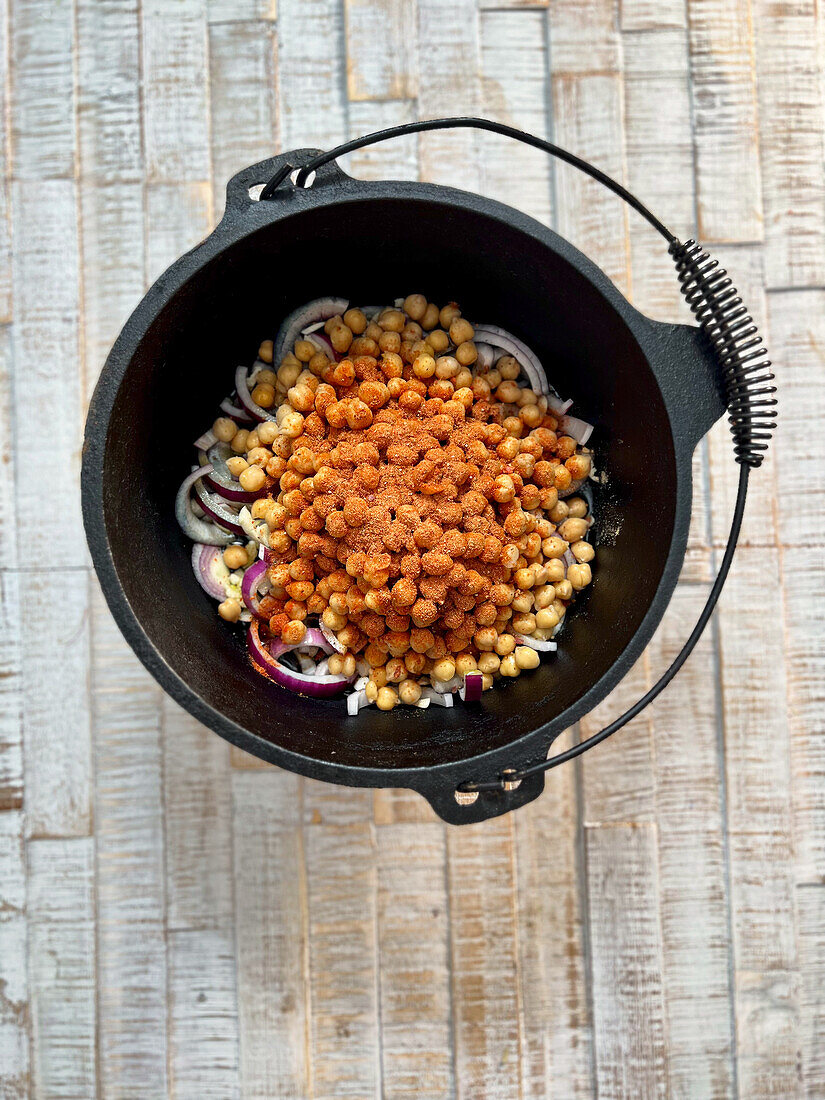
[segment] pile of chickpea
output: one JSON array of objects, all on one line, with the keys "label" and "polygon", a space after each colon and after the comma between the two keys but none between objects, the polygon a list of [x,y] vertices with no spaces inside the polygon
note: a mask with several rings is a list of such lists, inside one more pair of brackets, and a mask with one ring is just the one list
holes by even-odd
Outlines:
[{"label": "pile of chickpea", "polygon": [[[261,343],[251,398],[273,418],[247,430],[227,416],[214,421],[213,432],[235,452],[226,465],[245,490],[261,494],[251,506],[252,518],[266,523],[271,590],[260,602],[272,635],[296,645],[305,637],[307,618],[317,615],[346,650],[329,658],[330,672],[350,676],[369,666],[366,697],[383,710],[418,701],[428,681],[436,688],[477,669],[487,690],[498,677],[516,677],[539,664],[539,652],[518,640],[522,635],[545,642],[557,631],[575,594],[590,584],[594,548],[587,538],[590,521],[586,499],[574,493],[591,472],[591,454],[563,433],[545,397],[519,384],[520,364],[507,354],[487,368],[479,366],[473,328],[453,302],[441,308],[415,293],[370,319],[358,308],[328,320],[324,329],[336,357],[304,337],[275,366],[272,340]],[[229,546],[223,556],[230,570],[248,565],[244,547]],[[224,620],[238,621],[241,603],[229,598],[218,607]]]}]

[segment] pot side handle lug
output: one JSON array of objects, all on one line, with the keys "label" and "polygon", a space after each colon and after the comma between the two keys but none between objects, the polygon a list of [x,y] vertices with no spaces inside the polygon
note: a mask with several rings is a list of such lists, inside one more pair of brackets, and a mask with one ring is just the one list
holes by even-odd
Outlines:
[{"label": "pot side handle lug", "polygon": [[656,372],[669,409],[675,439],[692,454],[696,446],[726,411],[721,371],[715,352],[706,334],[697,326],[686,324],[669,324],[646,319],[661,347],[661,354],[657,357]]},{"label": "pot side handle lug", "polygon": [[456,797],[455,774],[451,783],[445,776],[436,776],[432,781],[423,783],[415,788],[430,804],[437,815],[448,824],[457,825],[476,823],[505,814],[534,800],[542,793],[545,783],[544,772],[523,779],[514,790],[505,791],[479,792],[475,800],[466,804],[460,804]]},{"label": "pot side handle lug", "polygon": [[[286,165],[297,170],[322,151],[312,148],[303,148],[289,151],[253,164],[241,170],[229,179],[226,189],[226,204],[223,220],[232,219],[240,214],[245,214],[252,207],[258,206],[260,193],[268,180]],[[307,188],[297,188],[288,178],[282,185],[273,199],[260,205],[277,209],[282,201],[295,197],[302,191],[353,180],[335,161],[321,167]]]}]

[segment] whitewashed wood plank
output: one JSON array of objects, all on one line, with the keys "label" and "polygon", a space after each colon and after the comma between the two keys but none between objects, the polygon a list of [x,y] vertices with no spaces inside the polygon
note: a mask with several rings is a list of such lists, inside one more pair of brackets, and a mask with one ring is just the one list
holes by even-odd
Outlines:
[{"label": "whitewashed wood plank", "polygon": [[599,1098],[667,1097],[667,1059],[661,965],[662,947],[659,913],[656,828],[654,824],[589,826],[585,829],[597,1085]]},{"label": "whitewashed wood plank", "polygon": [[550,0],[479,0],[478,6],[480,11],[491,10],[531,10],[549,7]]},{"label": "whitewashed wood plank", "polygon": [[23,835],[24,827],[23,814],[18,811],[0,812],[0,1093],[8,1100],[25,1100],[30,1096],[29,1061],[29,1031],[26,908],[26,868]]},{"label": "whitewashed wood plank", "polygon": [[[482,102],[478,16],[475,0],[417,0],[419,42],[424,44],[425,71],[419,85],[418,106],[420,117],[425,118],[481,114]],[[420,134],[419,147],[422,180],[453,185],[469,191],[482,191],[484,182],[479,131],[471,130],[448,130]]]},{"label": "whitewashed wood plank", "polygon": [[351,826],[360,826],[371,820],[372,812],[372,790],[364,788],[353,788],[307,779],[303,781],[302,805],[304,825]]},{"label": "whitewashed wood plank", "polygon": [[22,712],[23,692],[21,646],[20,581],[25,579],[19,573],[0,571],[0,813],[21,809],[23,805],[24,787],[23,758],[23,717]]},{"label": "whitewashed wood plank", "polygon": [[777,510],[777,533],[782,543],[789,547],[825,545],[825,504],[817,490],[825,463],[825,442],[820,433],[810,429],[825,412],[825,291],[812,290],[768,294],[768,312],[779,391],[780,415],[773,452],[781,495]]},{"label": "whitewashed wood plank", "polygon": [[11,278],[11,241],[10,200],[9,192],[12,161],[11,153],[10,100],[9,0],[1,0],[0,5],[0,89],[0,324],[11,321],[12,311]]},{"label": "whitewashed wood plank", "polygon": [[[13,353],[15,368],[13,418],[17,467],[16,496],[18,516],[36,517],[42,509],[42,486],[49,485],[50,502],[48,522],[18,524],[18,551],[21,565],[53,560],[55,533],[59,532],[61,567],[86,566],[88,558],[81,522],[79,484],[82,419],[82,386],[78,362],[78,268],[75,182],[45,179],[35,188],[23,180],[13,183],[14,253],[13,271],[15,306],[19,318],[13,328]],[[31,430],[32,424],[49,424],[49,446],[44,446],[40,434]]]},{"label": "whitewashed wood plank", "polygon": [[151,284],[175,260],[202,240],[209,232],[213,223],[211,207],[211,182],[175,184],[152,184],[145,189],[146,245],[146,283]]},{"label": "whitewashed wood plank", "polygon": [[168,933],[169,1001],[170,1093],[180,1100],[234,1100],[240,1096],[237,1004],[235,974],[235,945],[232,931],[216,929]]},{"label": "whitewashed wood plank", "polygon": [[18,565],[17,550],[15,495],[14,486],[15,464],[15,448],[12,434],[14,395],[14,372],[12,331],[9,325],[0,325],[0,469],[2,473],[0,480],[0,559],[3,563],[3,568],[12,569]]},{"label": "whitewashed wood plank", "polygon": [[449,912],[446,885],[446,844],[443,824],[390,825],[376,831],[378,870],[377,918],[379,958],[382,1096],[389,1100],[414,1097],[434,1100],[453,1095],[455,1087],[453,1076],[449,961],[447,947]]},{"label": "whitewashed wood plank", "polygon": [[548,10],[550,33],[552,75],[579,75],[587,73],[618,73],[622,69],[618,0],[579,0],[576,4],[550,4]]},{"label": "whitewashed wood plank", "polygon": [[[543,795],[514,814],[514,835],[517,888],[516,896],[522,1020],[522,1085],[524,1100],[584,1100],[593,1096],[592,1063],[592,1023],[588,1002],[582,881],[580,805],[576,764],[567,764],[548,772]],[[553,753],[563,752],[574,743],[572,730],[564,733],[553,746]]]},{"label": "whitewashed wood plank", "polygon": [[141,0],[141,81],[145,169],[148,182],[181,183],[209,180],[209,64],[205,0],[181,0],[172,6],[163,0]]},{"label": "whitewashed wood plank", "polygon": [[823,103],[817,81],[817,21],[822,17],[815,0],[800,0],[796,3],[777,5],[769,0],[757,0],[753,5],[754,38],[756,51],[762,185],[765,220],[765,266],[768,287],[822,286],[825,281],[825,182],[823,164]]},{"label": "whitewashed wood plank", "polygon": [[143,165],[140,110],[140,42],[138,0],[76,0],[76,54],[78,157],[81,178],[99,183],[137,181],[141,179]]},{"label": "whitewashed wood plank", "polygon": [[426,800],[420,795],[413,791],[401,789],[376,789],[373,793],[373,819],[377,826],[421,822],[437,822],[439,819]]},{"label": "whitewashed wood plank", "polygon": [[394,0],[344,0],[345,24],[345,37],[344,46],[347,70],[347,93],[350,101],[375,100],[401,100],[415,97],[417,92],[416,3],[397,4]]},{"label": "whitewashed wood plank", "polygon": [[[25,789],[24,802],[29,837],[86,836],[91,830],[91,745],[88,670],[89,632],[89,577],[87,571],[53,568],[48,571],[20,574],[23,729]],[[51,637],[57,660],[43,661],[43,637]],[[59,606],[59,629],[55,631],[55,606]]]},{"label": "whitewashed wood plank", "polygon": [[306,1100],[312,1093],[308,1052],[308,1015],[306,970],[307,889],[301,828],[300,783],[298,776],[272,768],[263,771],[239,770],[232,775],[234,818],[234,856],[241,1089],[244,1100]]},{"label": "whitewashed wood plank", "polygon": [[[358,150],[341,159],[341,166],[350,174],[361,179],[377,180],[392,179],[414,180],[418,178],[418,146],[417,135],[412,134]],[[417,116],[414,101],[405,100],[401,101],[364,101],[351,103],[348,110],[349,136],[355,137],[387,127],[414,121]]]},{"label": "whitewashed wood plank", "polygon": [[[312,1067],[312,1096],[317,1100],[341,1100],[382,1094],[378,1009],[377,876],[377,857],[373,825],[365,823],[348,825],[311,825],[305,828],[309,960],[309,992],[311,1007],[309,1054]],[[351,792],[340,789],[340,802]],[[332,799],[324,800],[328,814]]]},{"label": "whitewashed wood plank", "polygon": [[763,239],[763,216],[759,156],[754,47],[751,31],[750,0],[687,0],[690,45],[699,233],[704,242],[754,241]]},{"label": "whitewashed wood plank", "polygon": [[96,1000],[95,989],[94,852],[92,838],[29,841],[28,847],[28,965],[30,986],[32,1033],[31,1064],[33,1097],[60,1100],[92,1099],[98,1095],[95,1049]]},{"label": "whitewashed wood plank", "polygon": [[822,992],[825,987],[825,884],[807,884],[796,889],[796,897],[799,922],[800,971],[802,976],[801,1017],[800,1031],[804,1095],[811,1098],[821,1096],[825,1073],[825,1002]]},{"label": "whitewashed wood plank", "polygon": [[[716,659],[713,638],[708,629],[682,671],[654,704],[656,809],[663,961],[669,1075],[668,1096],[729,1097],[734,1090],[729,971],[731,963],[726,894],[726,861],[717,729]],[[679,586],[649,649],[654,677],[671,664],[693,627],[708,593],[707,586]]]},{"label": "whitewashed wood plank", "polygon": [[[12,249],[11,202],[10,197],[11,187],[10,180],[4,175],[0,180],[0,324],[6,324],[12,320],[13,301],[12,296]],[[4,159],[1,152],[0,159]]]},{"label": "whitewashed wood plank", "polygon": [[343,21],[343,7],[339,0],[301,0],[301,3],[283,3],[278,22],[278,57],[281,134],[281,151],[309,147],[328,147],[344,140],[347,132],[346,76],[342,45],[344,32]]},{"label": "whitewashed wood plank", "polygon": [[255,20],[275,20],[277,16],[277,0],[207,0],[207,15],[210,26],[223,23],[244,22]]},{"label": "whitewashed wood plank", "polygon": [[210,27],[209,42],[211,121],[211,153],[215,216],[219,217],[224,208],[226,183],[230,177],[242,168],[273,155],[278,141],[278,103],[275,28],[262,22],[220,23]]},{"label": "whitewashed wood plank", "polygon": [[[40,181],[51,178],[72,176],[75,168],[75,134],[73,84],[73,0],[13,0],[10,6],[10,47],[13,78],[12,115],[12,135],[15,178]],[[38,187],[41,203],[46,198]]]},{"label": "whitewashed wood plank", "polygon": [[799,1095],[796,1064],[798,1043],[790,1017],[798,1017],[798,981],[793,889],[794,882],[788,724],[785,710],[786,682],[781,630],[765,627],[781,618],[780,591],[776,585],[765,585],[765,576],[778,576],[779,561],[775,551],[742,547],[719,605],[720,666],[725,670],[722,694],[730,865],[730,885],[735,971],[734,999],[741,1094],[751,1097]]},{"label": "whitewashed wood plank", "polygon": [[263,769],[270,769],[274,766],[267,762],[240,749],[233,745],[230,748],[230,764],[232,768]]},{"label": "whitewashed wood plank", "polygon": [[486,822],[447,831],[450,910],[450,939],[457,1094],[462,1100],[500,1100],[522,1094],[521,1014],[517,940],[513,895],[515,887],[513,824],[510,815]]},{"label": "whitewashed wood plank", "polygon": [[822,608],[825,604],[825,568],[819,550],[799,549],[785,548],[780,557],[784,596],[784,641],[787,666],[789,726],[790,731],[796,879],[799,883],[825,882],[825,815],[822,810],[825,793],[825,737],[823,733],[823,709],[825,705],[825,634],[822,628]]},{"label": "whitewashed wood plank", "polygon": [[234,906],[232,871],[232,812],[228,746],[223,740],[195,720],[165,696],[162,702],[164,731],[163,748],[167,896],[167,927],[173,931],[211,928],[232,929]]},{"label": "whitewashed wood plank", "polygon": [[633,32],[686,27],[686,17],[685,0],[622,0],[620,7],[620,24],[623,32]]},{"label": "whitewashed wood plank", "polygon": [[[481,11],[480,20],[482,99],[485,115],[541,137],[549,134],[547,16],[540,10],[508,11]],[[546,224],[552,221],[551,189],[554,162],[545,154],[509,139],[483,132],[480,137],[485,166],[485,194],[517,207]]]},{"label": "whitewashed wood plank", "polygon": [[[783,376],[781,400],[782,406],[781,431],[788,430],[787,401],[784,395],[787,374],[794,369],[781,344],[774,348],[770,330],[770,315],[764,292],[762,247],[712,246],[712,254],[727,271],[754,319],[772,358]],[[726,415],[709,432],[708,439],[712,534],[714,545],[721,548],[726,542],[734,507],[739,477],[739,468],[734,459],[732,439]],[[751,475],[749,492],[740,545],[770,546],[776,543],[777,505],[777,477],[780,446],[775,443],[771,448],[763,465]]]},{"label": "whitewashed wood plank", "polygon": [[102,1091],[106,1094],[135,1095],[143,1088],[153,1095],[164,1095],[167,1087],[165,922],[163,825],[161,801],[160,690],[123,640],[95,583],[93,601],[92,674],[95,786],[95,818],[99,989],[99,1061]]},{"label": "whitewashed wood plank", "polygon": [[[552,81],[555,139],[559,145],[585,157],[609,175],[621,182],[625,179],[622,77],[616,74],[591,74],[580,76],[556,75],[555,68]],[[568,165],[560,164],[556,171],[557,229],[602,268],[624,294],[630,294],[631,288],[627,206],[597,183]]]}]

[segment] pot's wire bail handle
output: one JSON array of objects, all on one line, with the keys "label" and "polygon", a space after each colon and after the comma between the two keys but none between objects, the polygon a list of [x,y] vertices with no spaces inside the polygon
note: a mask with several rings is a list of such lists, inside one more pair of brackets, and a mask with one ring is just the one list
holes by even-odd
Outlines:
[{"label": "pot's wire bail handle", "polygon": [[[632,720],[664,690],[685,663],[708,623],[728,576],[742,524],[750,471],[761,465],[776,426],[777,403],[767,351],[750,314],[725,270],[694,240],[681,242],[635,195],[594,165],[546,140],[493,120],[471,117],[454,117],[419,121],[391,127],[356,138],[315,156],[296,171],[293,187],[308,187],[312,173],[340,156],[375,143],[411,133],[452,128],[471,128],[489,131],[518,140],[562,160],[605,186],[638,212],[665,238],[676,267],[682,294],[708,340],[720,373],[734,446],[735,460],[740,466],[738,490],[726,548],[707,601],[689,638],[664,674],[638,702],[602,730],[564,752],[527,767],[507,769],[491,781],[467,780],[458,786],[462,792],[495,791],[504,794],[518,787],[525,777],[554,768],[599,744]],[[262,201],[272,200],[295,167],[286,163],[268,182],[259,196]]]}]

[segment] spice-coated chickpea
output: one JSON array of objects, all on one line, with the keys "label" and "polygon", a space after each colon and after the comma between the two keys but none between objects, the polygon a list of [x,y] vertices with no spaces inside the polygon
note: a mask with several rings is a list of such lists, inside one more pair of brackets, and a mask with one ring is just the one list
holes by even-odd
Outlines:
[{"label": "spice-coated chickpea", "polygon": [[302,620],[295,619],[288,621],[283,628],[281,634],[282,640],[288,644],[300,644],[304,639],[306,635],[306,625]]},{"label": "spice-coated chickpea", "polygon": [[531,590],[519,590],[515,596],[511,605],[514,612],[521,614],[531,612],[534,602],[534,598]]},{"label": "spice-coated chickpea", "polygon": [[568,567],[567,574],[567,578],[570,582],[574,590],[580,590],[587,586],[592,580],[592,574],[589,564],[585,563],[576,563]]},{"label": "spice-coated chickpea", "polygon": [[515,416],[510,416],[503,420],[502,425],[513,438],[519,439],[523,433],[524,427],[519,417]]},{"label": "spice-coated chickpea", "polygon": [[517,665],[520,669],[525,670],[533,669],[539,666],[540,660],[539,654],[535,650],[528,646],[518,646],[514,652],[514,658]]},{"label": "spice-coated chickpea", "polygon": [[407,671],[403,661],[400,657],[393,657],[387,663],[385,667],[386,676],[389,683],[399,683],[405,679],[407,675]]},{"label": "spice-coated chickpea", "polygon": [[564,464],[572,479],[578,481],[588,477],[591,471],[591,460],[589,456],[584,454],[578,454],[572,456],[566,460]]},{"label": "spice-coated chickpea", "polygon": [[414,362],[412,368],[416,377],[423,379],[430,379],[435,373],[436,364],[434,359],[429,355],[420,355]]},{"label": "spice-coated chickpea", "polygon": [[482,651],[490,651],[494,648],[498,635],[494,627],[483,627],[476,631],[473,636],[473,640],[477,648]]},{"label": "spice-coated chickpea", "polygon": [[412,705],[420,700],[422,692],[421,686],[414,680],[408,678],[402,680],[398,686],[398,694],[401,702],[408,705]]}]

